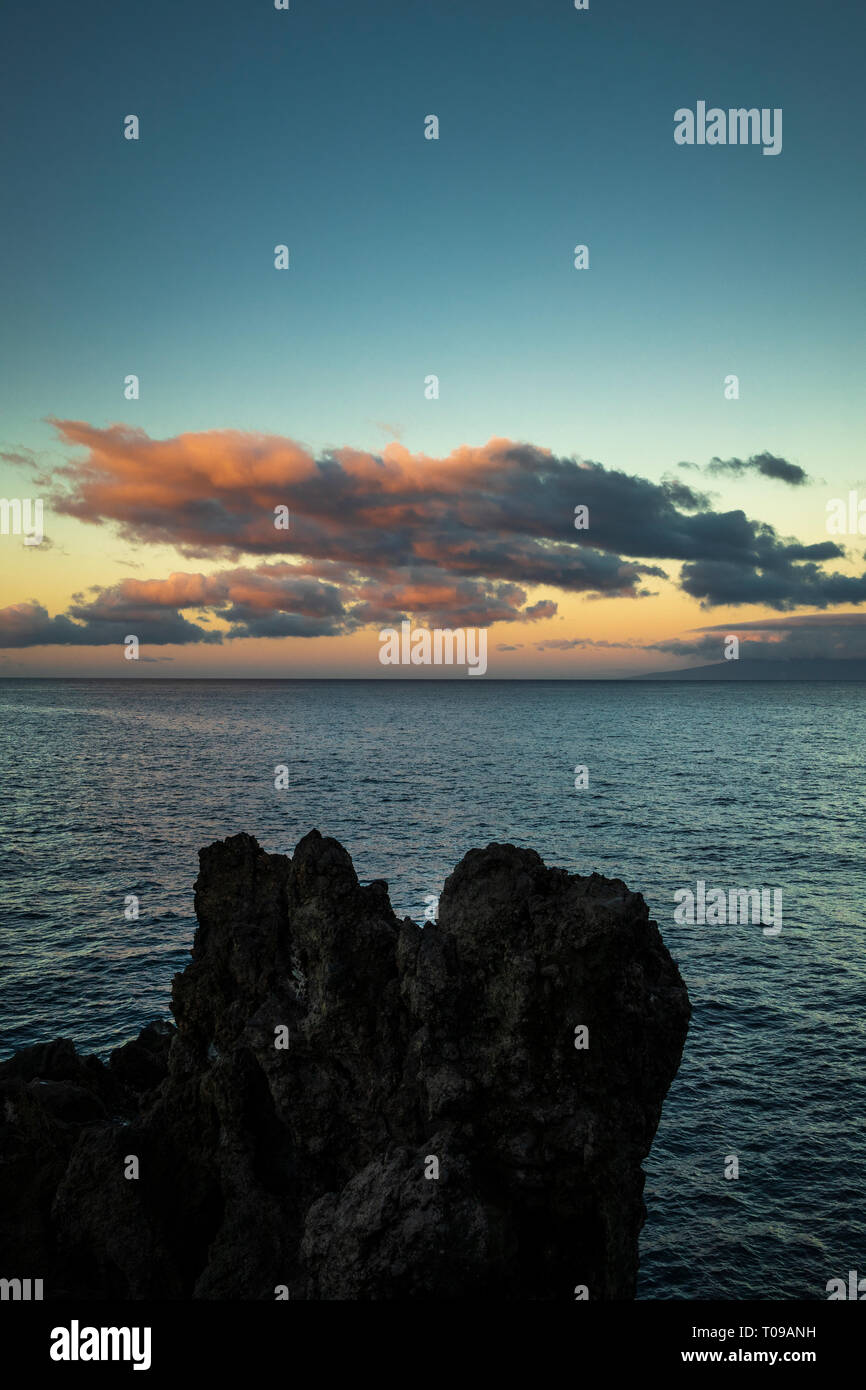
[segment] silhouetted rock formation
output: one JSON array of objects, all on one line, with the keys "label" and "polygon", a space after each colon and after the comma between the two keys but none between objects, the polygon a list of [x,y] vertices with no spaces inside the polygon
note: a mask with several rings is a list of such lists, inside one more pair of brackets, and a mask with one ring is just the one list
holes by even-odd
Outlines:
[{"label": "silhouetted rock formation", "polygon": [[[634,1297],[644,1204],[642,1171],[685,1040],[690,1010],[686,989],[642,898],[619,881],[547,868],[535,852],[501,844],[469,852],[445,884],[436,925],[396,919],[383,881],[360,886],[346,849],[313,830],[291,858],[264,853],[252,837],[241,834],[201,851],[195,903],[199,923],[190,964],[174,981],[172,1010],[178,1027],[153,1023],[103,1065],[64,1039],[21,1052],[0,1067],[2,1275],[44,1278],[46,1296],[274,1299],[277,1285],[304,1299],[474,1298],[572,1300],[579,1284],[596,1300]],[[589,1048],[574,1046],[580,1025],[588,1028]],[[133,1154],[141,1176],[123,1176]]]}]

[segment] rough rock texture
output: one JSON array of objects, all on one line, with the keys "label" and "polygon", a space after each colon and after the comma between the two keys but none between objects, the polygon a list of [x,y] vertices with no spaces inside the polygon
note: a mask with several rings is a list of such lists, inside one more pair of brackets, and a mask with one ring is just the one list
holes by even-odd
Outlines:
[{"label": "rough rock texture", "polygon": [[[239,835],[201,851],[195,902],[199,923],[190,966],[174,979],[172,1008],[178,1028],[153,1023],[103,1065],[64,1039],[21,1052],[0,1067],[0,1247],[4,1276],[43,1277],[46,1296],[274,1299],[277,1285],[304,1299],[458,1298],[573,1300],[576,1285],[586,1285],[591,1300],[634,1297],[646,1157],[684,1044],[690,1011],[686,989],[641,897],[619,881],[547,868],[535,852],[498,844],[469,852],[444,885],[437,925],[396,919],[382,881],[361,887],[346,849],[312,830],[289,858],[263,852],[251,836]],[[130,1154],[140,1161],[137,1181],[123,1175]],[[589,1047],[575,1048],[575,1028],[589,1028]],[[289,1048],[276,1047],[280,1027],[288,1027]]]}]

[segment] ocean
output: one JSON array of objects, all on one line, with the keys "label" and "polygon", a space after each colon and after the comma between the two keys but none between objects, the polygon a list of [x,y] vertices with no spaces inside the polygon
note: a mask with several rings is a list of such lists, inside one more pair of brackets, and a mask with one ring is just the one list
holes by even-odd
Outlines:
[{"label": "ocean", "polygon": [[[199,847],[243,829],[270,851],[288,853],[312,826],[344,843],[362,880],[387,879],[395,911],[422,921],[428,899],[468,849],[500,840],[536,849],[548,865],[618,877],[643,894],[689,989],[694,1013],[683,1059],[646,1166],[648,1219],[642,1235],[639,1298],[825,1299],[827,1280],[866,1270],[866,1004],[863,738],[866,684],[423,681],[0,680],[5,785],[0,874],[0,1055],[62,1034],[103,1057],[154,1017],[168,1017],[171,976],[187,964],[194,929],[193,892]],[[702,880],[710,888],[780,889],[783,906],[782,932],[767,936],[759,924],[678,924],[675,893]],[[141,903],[138,921],[126,920],[125,900],[134,893]],[[275,767],[288,768],[288,788],[275,789]],[[588,768],[588,787],[574,788],[578,765]]]}]

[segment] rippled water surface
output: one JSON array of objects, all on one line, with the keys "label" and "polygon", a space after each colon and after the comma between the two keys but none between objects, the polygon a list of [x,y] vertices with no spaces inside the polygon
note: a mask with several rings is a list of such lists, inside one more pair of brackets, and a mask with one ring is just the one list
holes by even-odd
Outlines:
[{"label": "rippled water surface", "polygon": [[[167,1015],[171,975],[186,965],[193,932],[192,892],[199,846],[245,829],[269,851],[289,852],[312,825],[344,842],[362,879],[387,878],[395,911],[422,920],[426,900],[469,848],[501,840],[536,848],[548,864],[620,877],[644,896],[689,987],[694,1013],[684,1058],[646,1166],[648,1219],[641,1241],[642,1298],[826,1298],[826,1280],[866,1268],[866,1060],[862,758],[866,685],[758,684],[407,682],[1,681],[4,805],[0,863],[1,1052],[62,1034],[103,1055],[154,1017]],[[717,887],[782,888],[783,931],[771,939],[756,925],[686,926],[673,923],[674,892],[701,879]],[[124,920],[125,895],[141,899],[140,920]],[[290,790],[274,790],[274,767],[290,768]],[[574,790],[576,764],[589,765],[590,787]],[[725,1159],[738,1155],[740,1178],[725,1181]]]}]

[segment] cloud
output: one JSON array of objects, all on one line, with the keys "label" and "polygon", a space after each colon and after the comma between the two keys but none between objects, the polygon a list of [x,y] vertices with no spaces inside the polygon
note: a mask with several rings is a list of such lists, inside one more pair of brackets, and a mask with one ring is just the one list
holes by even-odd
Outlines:
[{"label": "cloud", "polygon": [[[813,629],[818,630],[847,627],[866,630],[866,613],[852,612],[828,615],[824,613],[765,618],[744,621],[737,624],[737,630],[786,631]],[[716,631],[727,630],[726,624],[703,625],[699,631]]]},{"label": "cloud", "polygon": [[524,611],[522,616],[526,619],[532,621],[553,617],[557,611],[557,603],[549,601],[541,601],[529,606]]},{"label": "cloud", "polygon": [[758,658],[783,662],[794,658],[816,660],[866,658],[866,613],[847,613],[838,614],[823,613],[770,618],[730,624],[715,624],[698,630],[697,635],[650,644],[644,649],[661,651],[677,656],[700,657],[707,661],[721,661],[723,657],[724,637],[730,634],[740,637],[740,658]]},{"label": "cloud", "polygon": [[[824,562],[846,556],[835,540],[806,546],[740,511],[715,512],[707,495],[670,476],[660,483],[524,443],[494,438],[482,447],[462,446],[443,458],[414,453],[393,442],[380,455],[344,447],[318,455],[285,436],[213,430],[161,440],[121,424],[100,428],[79,421],[55,420],[63,445],[85,453],[56,467],[47,479],[53,510],[92,525],[112,526],[130,543],[173,546],[186,556],[236,562],[215,574],[178,572],[162,580],[131,579],[81,598],[54,619],[33,607],[27,619],[11,609],[0,615],[0,639],[67,642],[111,641],[118,625],[153,623],[151,641],[212,642],[245,637],[332,636],[408,618],[434,626],[462,627],[550,619],[558,609],[549,593],[529,603],[532,588],[596,598],[651,596],[647,579],[671,579],[704,606],[757,603],[780,610],[866,602],[866,578],[826,571]],[[762,469],[796,468],[766,454],[727,463]],[[575,530],[575,507],[589,507],[589,529]],[[275,509],[289,508],[289,530],[274,526]],[[223,633],[202,627],[207,614],[221,622]],[[181,615],[191,608],[201,615],[197,623]]]},{"label": "cloud", "polygon": [[[333,561],[371,571],[421,564],[455,576],[512,581],[528,585],[550,583],[563,590],[635,596],[642,575],[665,576],[659,567],[621,558],[611,537],[575,533],[572,517],[587,482],[583,468],[594,468],[596,489],[605,475],[600,465],[583,465],[501,439],[480,448],[462,447],[443,459],[413,453],[393,442],[380,456],[346,448],[315,457],[299,443],[283,437],[217,431],[153,441],[142,431],[117,425],[101,429],[76,421],[54,421],[65,444],[86,448],[87,457],[56,469],[51,504],[56,511],[93,524],[114,523],[128,541],[175,545],[187,556],[283,555]],[[291,528],[279,531],[274,524],[275,508],[289,507]]]},{"label": "cloud", "polygon": [[812,546],[782,545],[773,538],[767,543],[757,542],[751,567],[731,561],[710,559],[683,565],[680,578],[681,586],[687,594],[701,600],[703,606],[762,604],[780,611],[802,606],[828,607],[844,603],[861,603],[866,601],[866,574],[852,577],[837,573],[827,574],[817,562],[845,554],[834,542],[820,543]]},{"label": "cloud", "polygon": [[[112,587],[93,587],[88,594],[73,594],[67,613],[51,618],[39,603],[18,604],[0,611],[0,648],[41,645],[110,645],[132,633],[151,645],[200,642],[213,643],[242,638],[320,637],[345,635],[370,624],[389,625],[410,617],[434,627],[478,627],[496,622],[535,621],[555,615],[558,605],[547,600],[526,607],[527,592],[516,584],[445,579],[438,571],[418,569],[407,574],[367,576],[343,572],[339,566],[313,566],[276,562],[214,573],[175,572],[163,580],[125,579]],[[209,630],[202,624],[215,617],[227,624],[227,630]],[[338,584],[308,571],[321,570],[340,579]],[[185,618],[182,610],[196,610],[197,623]]]},{"label": "cloud", "polygon": [[545,639],[534,644],[538,651],[552,650],[569,650],[577,648],[608,648],[631,649],[634,644],[630,642],[613,642],[604,640],[584,639]]},{"label": "cloud", "polygon": [[47,535],[47,533],[43,533],[42,538],[38,545],[26,545],[23,540],[20,547],[26,554],[36,555],[50,551],[54,551],[59,554],[64,555],[68,555],[66,549]]},{"label": "cloud", "polygon": [[[662,480],[661,489],[674,506],[686,511],[706,510],[710,507],[712,499],[710,494],[697,491],[679,479],[666,475]],[[679,464],[680,467],[693,467],[694,465]]]},{"label": "cloud", "polygon": [[[711,475],[728,474],[739,476],[748,472],[754,472],[762,476],[781,481],[793,486],[802,486],[812,481],[803,468],[771,453],[765,451],[744,460],[736,457],[725,460],[714,456],[703,470]],[[681,461],[677,466],[681,469],[701,471],[700,466],[693,462]]]},{"label": "cloud", "polygon": [[220,642],[222,638],[220,633],[209,633],[176,613],[165,612],[155,615],[141,608],[123,613],[119,604],[113,611],[108,606],[72,607],[70,614],[50,617],[46,609],[35,601],[10,606],[0,611],[0,648],[21,648],[44,645],[64,645],[89,646],[122,645],[128,634],[137,636],[140,642],[154,645],[183,644],[194,642]]},{"label": "cloud", "polygon": [[34,469],[38,466],[39,460],[37,454],[32,449],[22,448],[17,450],[0,450],[0,459],[17,466],[22,466],[30,469]]},{"label": "cloud", "polygon": [[727,473],[737,475],[752,471],[762,476],[784,482],[792,486],[801,486],[810,481],[808,475],[802,467],[765,451],[746,459],[732,458],[725,461],[715,456],[707,466],[707,472],[712,474]]},{"label": "cloud", "polygon": [[401,440],[405,431],[402,425],[377,420],[372,422],[376,428],[386,435],[389,440]]}]

